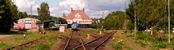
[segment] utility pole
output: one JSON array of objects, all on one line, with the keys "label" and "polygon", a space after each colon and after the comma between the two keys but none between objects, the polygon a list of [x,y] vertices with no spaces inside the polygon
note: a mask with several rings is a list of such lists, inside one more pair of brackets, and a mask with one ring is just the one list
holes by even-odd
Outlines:
[{"label": "utility pole", "polygon": [[134,11],[134,31],[135,37],[137,32],[137,28],[136,19],[137,21],[136,16],[136,6],[135,8],[136,4],[135,0],[133,1],[134,7],[133,5]]},{"label": "utility pole", "polygon": [[168,42],[170,45],[170,0],[168,0]]},{"label": "utility pole", "polygon": [[122,29],[126,31],[127,27],[127,24],[126,15],[127,3],[126,1],[128,0],[125,0],[125,10],[124,19],[124,23],[122,28],[124,28]]},{"label": "utility pole", "polygon": [[30,10],[31,14],[30,17],[32,17],[32,8],[33,4],[31,4],[31,6]]}]

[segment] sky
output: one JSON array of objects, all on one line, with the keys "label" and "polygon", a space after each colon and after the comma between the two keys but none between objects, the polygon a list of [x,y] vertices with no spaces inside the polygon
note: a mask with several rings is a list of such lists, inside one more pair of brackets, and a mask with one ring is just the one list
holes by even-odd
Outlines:
[{"label": "sky", "polygon": [[13,1],[17,6],[19,11],[26,12],[28,13],[26,14],[31,14],[35,15],[39,14],[37,12],[37,8],[39,8],[41,3],[44,2],[48,3],[50,12],[50,15],[56,17],[62,17],[64,13],[65,15],[66,13],[66,15],[70,13],[71,8],[73,8],[75,10],[80,10],[84,8],[86,13],[92,18],[101,18],[114,11],[123,11],[127,8],[130,1],[128,0],[13,0]]}]

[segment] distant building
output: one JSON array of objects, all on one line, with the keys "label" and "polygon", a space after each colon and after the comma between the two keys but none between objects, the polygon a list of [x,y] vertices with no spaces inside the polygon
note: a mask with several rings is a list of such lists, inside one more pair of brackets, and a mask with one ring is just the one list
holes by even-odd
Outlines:
[{"label": "distant building", "polygon": [[73,22],[77,22],[79,24],[92,24],[92,19],[85,13],[85,9],[79,10],[73,10],[71,7],[71,12],[67,15],[69,16],[65,16],[66,21],[67,19],[68,24],[72,24]]},{"label": "distant building", "polygon": [[16,24],[15,22],[13,28],[16,29],[37,29],[38,28],[37,24],[37,20],[38,21],[40,20],[33,18],[24,18],[17,20],[17,22]]}]

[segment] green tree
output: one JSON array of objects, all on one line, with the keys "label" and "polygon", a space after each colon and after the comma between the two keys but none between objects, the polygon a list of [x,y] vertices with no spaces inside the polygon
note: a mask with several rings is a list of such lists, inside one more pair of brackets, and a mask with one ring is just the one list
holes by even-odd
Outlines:
[{"label": "green tree", "polygon": [[14,22],[15,17],[17,17],[17,11],[18,13],[17,8],[16,6],[15,6],[11,0],[0,0],[0,32],[9,32],[13,25],[13,20]]},{"label": "green tree", "polygon": [[[134,20],[135,16],[134,16],[136,13],[136,19],[137,17],[136,23],[137,21],[137,26],[138,30],[143,30],[148,29],[152,27],[152,28],[161,29],[166,29],[167,27],[167,19],[168,21],[167,16],[167,0],[132,0],[130,4],[129,3],[129,7],[126,11],[126,12],[129,17],[129,20],[130,18],[132,25],[135,21]],[[172,3],[174,0],[171,0],[171,4],[173,5],[174,3]],[[172,20],[174,20],[174,19],[172,19],[174,17],[171,17],[171,21]],[[171,10],[173,9],[172,7]],[[173,23],[172,21],[170,22]]]},{"label": "green tree", "polygon": [[13,18],[13,19],[15,23],[18,19],[28,17],[27,13],[25,12],[18,12],[16,17]]},{"label": "green tree", "polygon": [[108,15],[105,19],[104,22],[104,27],[107,29],[123,29],[123,27],[126,17],[125,19],[126,15],[125,12],[119,11],[115,11],[117,12],[113,12]]},{"label": "green tree", "polygon": [[67,24],[67,22],[64,18],[58,17],[59,18],[55,17],[52,17],[53,22],[54,21],[56,21],[57,24]]},{"label": "green tree", "polygon": [[41,2],[40,8],[36,9],[38,10],[38,19],[42,21],[51,19],[49,8],[48,4],[44,2],[42,4]]}]

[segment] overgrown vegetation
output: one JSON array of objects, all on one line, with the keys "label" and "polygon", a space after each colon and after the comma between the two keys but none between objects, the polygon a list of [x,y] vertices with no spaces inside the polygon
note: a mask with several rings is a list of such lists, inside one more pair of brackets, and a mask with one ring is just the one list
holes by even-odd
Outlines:
[{"label": "overgrown vegetation", "polygon": [[[130,5],[129,3],[129,7],[126,11],[127,14],[130,21],[133,23],[135,22],[135,16],[136,14],[136,18],[137,26],[138,30],[144,30],[148,28],[148,29],[152,27],[156,28],[157,29],[166,29],[167,27],[167,19],[168,21],[167,16],[168,16],[167,13],[168,15],[167,10],[167,5],[168,7],[167,2],[169,0],[157,0],[159,1],[155,0],[131,0]],[[171,21],[171,27],[174,27],[174,19],[173,21],[174,17],[174,13],[173,15],[174,11],[174,6],[171,6],[172,5],[174,5],[174,1],[172,0],[170,2],[170,8],[172,10],[170,10],[172,14],[171,15],[171,19],[170,17]]]},{"label": "overgrown vegetation", "polygon": [[50,33],[46,35],[47,38],[43,41],[45,42],[38,43],[34,48],[30,48],[28,49],[37,50],[47,50],[51,49],[51,48],[53,45],[54,44],[59,40],[59,34],[60,34],[62,33],[57,34],[59,33],[52,32],[54,31],[50,31],[47,33]]},{"label": "overgrown vegetation", "polygon": [[119,11],[115,12],[113,12],[108,15],[105,19],[103,25],[104,23],[104,28],[109,29],[124,29],[121,27],[127,27],[123,25],[125,24],[124,23],[126,19],[127,21],[125,12]]},{"label": "overgrown vegetation", "polygon": [[[173,43],[169,44],[167,42],[167,38],[163,37],[160,37],[148,35],[145,36],[142,32],[139,32],[135,35],[137,36],[133,36],[137,39],[136,43],[137,43],[143,47],[147,46],[147,45],[151,46],[153,48],[157,49],[162,48],[166,48],[170,46],[172,49],[173,47]],[[171,41],[173,41],[172,39]],[[150,44],[148,44],[148,43],[149,43]]]}]

